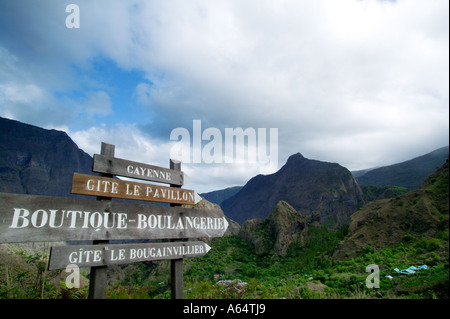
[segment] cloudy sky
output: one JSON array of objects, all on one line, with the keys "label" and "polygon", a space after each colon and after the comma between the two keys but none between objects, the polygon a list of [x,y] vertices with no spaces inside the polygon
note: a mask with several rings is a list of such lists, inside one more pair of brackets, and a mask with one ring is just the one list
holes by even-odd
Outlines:
[{"label": "cloudy sky", "polygon": [[[352,170],[392,164],[425,154],[449,143],[449,0],[360,1],[352,0],[272,0],[166,0],[162,1],[0,0],[0,116],[47,128],[63,130],[84,150],[91,155],[99,152],[102,141],[116,145],[116,157],[167,167],[175,141],[170,141],[170,133],[180,127],[191,134],[191,156],[209,143],[194,144],[194,120],[201,121],[201,131],[221,133],[210,138],[217,143],[224,141],[226,128],[251,128],[261,139],[265,128],[268,155],[271,128],[277,128],[277,165],[268,165],[257,158],[256,162],[183,163],[182,168],[190,178],[186,188],[202,192],[243,184],[254,175],[273,173],[284,164],[290,155],[299,152],[308,158],[338,163]],[[74,11],[65,12],[71,2],[79,7],[79,28],[67,28],[75,21]]]}]

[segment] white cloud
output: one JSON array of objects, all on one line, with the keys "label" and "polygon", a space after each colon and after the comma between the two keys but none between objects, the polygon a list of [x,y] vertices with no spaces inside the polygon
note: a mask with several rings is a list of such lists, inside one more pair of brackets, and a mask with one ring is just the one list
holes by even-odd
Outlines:
[{"label": "white cloud", "polygon": [[[92,156],[99,153],[102,142],[115,144],[115,157],[169,168],[169,160],[171,157],[171,151],[175,142],[168,140],[165,142],[151,138],[144,133],[135,125],[127,125],[120,124],[111,126],[104,125],[92,127],[83,131],[67,132],[78,146]],[[231,186],[242,185],[251,178],[261,173],[272,173],[276,171],[276,167],[270,167],[266,165],[255,165],[254,163],[240,162],[233,160],[232,163],[206,164],[204,162],[197,164],[191,162],[193,161],[182,162],[182,170],[186,175],[184,188],[193,189],[198,193],[207,192],[217,189],[225,188]],[[194,151],[201,151],[201,149],[194,149]],[[179,159],[174,156],[173,159]]]},{"label": "white cloud", "polygon": [[61,127],[67,127],[72,121],[73,117],[73,113],[71,109],[61,104],[50,94],[35,84],[25,84],[13,82],[0,83],[0,116],[8,118],[22,121],[26,123],[52,128]]},{"label": "white cloud", "polygon": [[[148,110],[148,127],[166,132],[181,126],[190,129],[193,119],[200,119],[206,127],[279,128],[279,164],[283,164],[291,154],[299,152],[310,158],[337,162],[353,170],[386,164],[422,154],[449,143],[448,103],[449,71],[448,1],[401,0],[397,1],[354,0],[290,1],[116,1],[78,1],[81,17],[80,29],[66,29],[64,22],[66,16],[64,2],[41,1],[18,5],[8,0],[2,3],[10,14],[0,14],[11,31],[0,38],[0,54],[3,58],[0,85],[1,112],[19,119],[36,117],[43,112],[47,114],[46,124],[68,125],[73,121],[90,125],[71,133],[89,150],[98,150],[102,138],[113,143],[131,158],[139,157],[166,165],[169,151],[169,137],[150,138],[120,116],[127,112],[117,112],[113,91],[91,73],[95,58],[111,59],[121,69],[143,71],[130,98],[140,107]],[[189,168],[206,183],[214,183],[220,175],[229,176],[229,183],[247,178],[240,168],[204,166],[204,173],[198,175],[199,167]],[[94,118],[108,125],[92,127]],[[68,106],[75,107],[71,112],[65,112]],[[81,75],[72,69],[75,64]],[[62,112],[69,116],[62,120]],[[116,123],[105,122],[115,118]]]},{"label": "white cloud", "polygon": [[44,92],[40,88],[33,84],[28,84],[22,85],[15,83],[11,83],[9,84],[3,84],[0,88],[2,92],[1,102],[2,104],[9,103],[29,103],[35,100],[40,100],[44,98]]},{"label": "white cloud", "polygon": [[86,98],[81,100],[82,101],[76,103],[81,112],[85,112],[91,120],[94,115],[109,115],[112,111],[111,99],[107,93],[103,91],[98,91],[96,92],[89,92],[86,94]]},{"label": "white cloud", "polygon": [[156,140],[152,140],[150,137],[143,134],[135,124],[126,124],[106,125],[104,124],[100,126],[93,126],[86,130],[70,132],[69,134],[78,146],[89,154],[92,155],[100,152],[101,142],[114,144],[116,149],[115,156],[121,158],[148,163],[153,163],[156,165],[167,166],[169,162],[170,145],[162,143]]}]

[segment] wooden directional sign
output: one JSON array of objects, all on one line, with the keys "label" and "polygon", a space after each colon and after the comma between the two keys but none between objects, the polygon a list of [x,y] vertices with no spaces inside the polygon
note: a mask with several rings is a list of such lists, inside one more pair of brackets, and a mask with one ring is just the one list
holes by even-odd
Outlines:
[{"label": "wooden directional sign", "polygon": [[152,181],[182,186],[184,182],[184,176],[183,172],[176,170],[168,169],[151,165],[136,162],[123,159],[96,154],[94,154],[93,170],[94,172],[103,173]]},{"label": "wooden directional sign", "polygon": [[220,209],[205,210],[179,207],[172,207],[125,203],[110,201],[103,201],[69,198],[0,193],[0,242],[53,241],[92,240],[165,239],[221,237],[229,225]]},{"label": "wooden directional sign", "polygon": [[49,270],[60,269],[64,269],[70,264],[74,264],[80,267],[94,267],[115,264],[123,264],[146,261],[186,258],[203,256],[209,251],[211,247],[205,243],[200,241],[192,241],[187,242],[152,243],[132,244],[95,245],[53,246],[51,250],[49,266]]},{"label": "wooden directional sign", "polygon": [[71,192],[77,194],[101,196],[128,199],[149,201],[182,204],[191,205],[195,204],[195,191],[179,188],[139,183],[104,177],[74,173]]}]

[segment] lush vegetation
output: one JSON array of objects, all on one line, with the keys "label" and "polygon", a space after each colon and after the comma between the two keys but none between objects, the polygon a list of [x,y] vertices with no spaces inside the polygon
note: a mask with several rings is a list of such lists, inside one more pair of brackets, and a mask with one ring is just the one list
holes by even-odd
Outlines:
[{"label": "lush vegetation", "polygon": [[[378,251],[369,246],[360,250],[357,257],[337,260],[332,257],[333,251],[348,232],[346,228],[332,232],[325,227],[310,227],[307,247],[298,244],[292,245],[286,258],[266,253],[262,255],[255,254],[253,248],[236,235],[213,239],[210,244],[212,248],[206,256],[199,258],[184,259],[184,286],[186,298],[355,298],[448,298],[449,280],[448,257],[448,230],[441,232],[438,238],[429,238],[415,239],[411,236],[405,236],[404,241],[395,247],[382,249]],[[0,298],[87,298],[89,287],[69,289],[64,282],[66,274],[62,271],[45,271],[43,266],[47,257],[45,251],[31,255],[18,251],[16,256],[22,259],[28,267],[23,269],[10,268],[0,281]],[[170,261],[161,261],[111,267],[109,271],[109,285],[107,291],[107,298],[170,298]],[[366,288],[366,267],[371,264],[379,265],[380,272],[380,288]],[[393,272],[394,268],[404,269],[412,265],[418,266],[426,263],[428,268],[413,275],[403,276]]]},{"label": "lush vegetation", "polygon": [[[296,247],[284,258],[271,255],[257,256],[251,248],[238,237],[227,237],[213,240],[213,248],[207,256],[186,262],[185,284],[187,297],[194,298],[366,298],[448,298],[449,279],[448,260],[448,231],[442,238],[424,239],[417,241],[406,238],[404,243],[396,247],[377,251],[370,247],[366,247],[359,252],[358,257],[339,260],[332,259],[332,253],[346,232],[345,228],[335,233],[323,227],[310,228],[310,241],[308,247]],[[380,288],[366,288],[366,267],[371,264],[377,264],[380,269]],[[428,268],[413,275],[402,276],[393,271],[394,268],[404,269],[412,265],[418,265],[427,264]],[[237,280],[227,285],[218,285],[219,280]],[[235,287],[240,281],[248,284],[239,289]],[[389,279],[386,275],[391,275],[393,279]]]},{"label": "lush vegetation", "polygon": [[405,187],[395,186],[360,186],[363,193],[364,202],[368,202],[381,199],[390,198],[394,198],[402,195],[408,193],[409,189]]}]

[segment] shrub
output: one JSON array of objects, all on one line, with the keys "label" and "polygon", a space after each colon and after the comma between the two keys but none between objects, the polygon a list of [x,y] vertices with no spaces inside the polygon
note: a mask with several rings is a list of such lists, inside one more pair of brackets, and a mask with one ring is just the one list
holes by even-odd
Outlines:
[{"label": "shrub", "polygon": [[404,235],[403,240],[403,241],[408,242],[410,242],[413,238],[414,237],[410,234],[408,233]]},{"label": "shrub", "polygon": [[439,239],[435,238],[425,238],[416,244],[416,248],[422,248],[428,251],[432,251],[437,249],[441,247],[441,245]]}]

